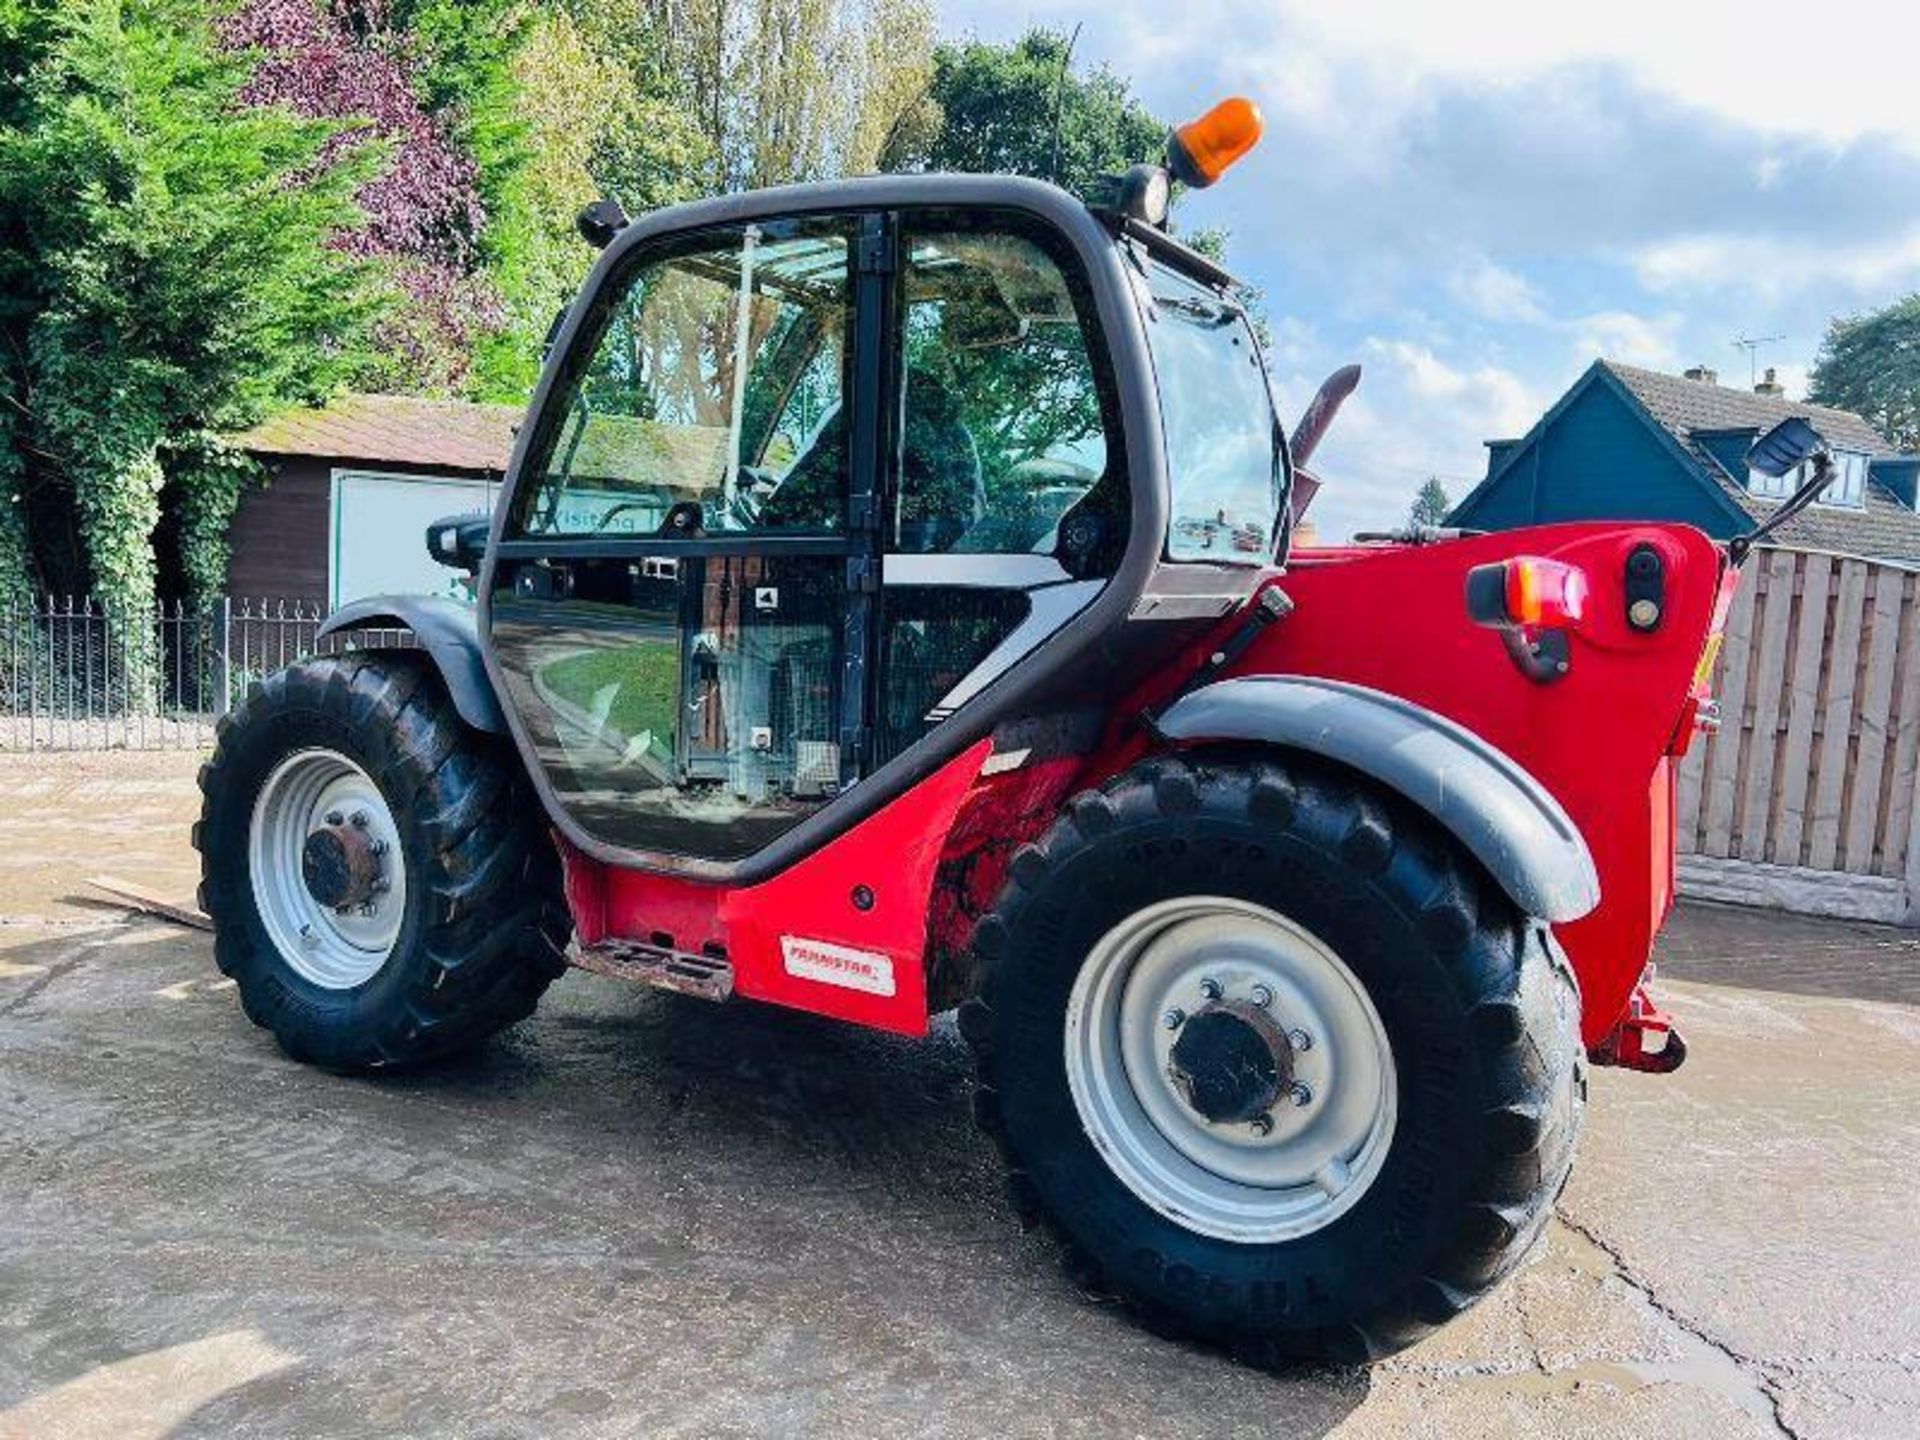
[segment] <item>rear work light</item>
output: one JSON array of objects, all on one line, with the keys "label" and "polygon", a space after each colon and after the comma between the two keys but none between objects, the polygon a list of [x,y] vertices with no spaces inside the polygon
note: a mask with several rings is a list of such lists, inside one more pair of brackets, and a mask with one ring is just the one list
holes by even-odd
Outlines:
[{"label": "rear work light", "polygon": [[1585,573],[1577,566],[1536,557],[1520,557],[1475,568],[1468,573],[1466,588],[1467,609],[1473,622],[1495,628],[1557,629],[1576,626],[1584,619],[1590,587]]}]

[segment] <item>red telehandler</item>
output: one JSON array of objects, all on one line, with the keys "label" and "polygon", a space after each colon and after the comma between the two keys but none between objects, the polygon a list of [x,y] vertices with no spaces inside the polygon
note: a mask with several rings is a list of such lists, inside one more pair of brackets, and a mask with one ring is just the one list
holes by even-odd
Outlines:
[{"label": "red telehandler", "polygon": [[[1603,522],[1291,550],[1305,463],[1355,374],[1337,375],[1289,438],[1234,278],[1167,232],[1169,182],[1209,184],[1258,137],[1258,111],[1231,100],[1171,138],[1166,164],[1135,166],[1093,206],[1031,179],[943,174],[867,178],[706,199],[629,221],[605,202],[581,216],[602,257],[558,330],[493,515],[436,524],[428,548],[471,575],[476,602],[394,597],[346,606],[328,632],[412,631],[268,675],[225,722],[202,781],[203,902],[245,1011],[297,1059],[352,1072],[443,1057],[525,1017],[568,963],[718,1001],[748,998],[916,1036],[953,1008],[978,1060],[977,1116],[1004,1154],[1016,1198],[1144,1315],[1251,1356],[1369,1360],[1410,1344],[1511,1273],[1541,1231],[1571,1168],[1589,1062],[1670,1070],[1685,1049],[1640,982],[1674,891],[1673,768],[1712,711],[1705,684],[1746,540],[1726,549],[1680,524]],[[1770,435],[1783,471],[1817,451],[1817,436]]]}]

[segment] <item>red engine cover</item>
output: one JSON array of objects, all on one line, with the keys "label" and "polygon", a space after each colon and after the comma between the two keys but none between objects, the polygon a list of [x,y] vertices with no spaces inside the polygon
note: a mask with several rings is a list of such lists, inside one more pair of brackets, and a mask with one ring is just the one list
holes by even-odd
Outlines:
[{"label": "red engine cover", "polygon": [[[1689,526],[1592,522],[1517,530],[1455,542],[1383,551],[1306,552],[1282,582],[1298,608],[1251,647],[1233,673],[1302,673],[1347,680],[1397,694],[1464,724],[1510,755],[1554,792],[1587,839],[1601,877],[1602,903],[1589,917],[1555,928],[1582,982],[1585,1042],[1597,1045],[1621,1017],[1672,902],[1674,866],[1672,753],[1691,719],[1694,676],[1713,620],[1725,556],[1707,536]],[[1536,555],[1580,566],[1591,585],[1584,621],[1569,633],[1572,660],[1566,676],[1545,684],[1525,678],[1509,658],[1498,633],[1468,624],[1464,604],[1465,573],[1476,566],[1518,555]],[[1642,633],[1628,623],[1625,577],[1628,556],[1640,545],[1653,545],[1664,563],[1665,605],[1657,628]]]}]

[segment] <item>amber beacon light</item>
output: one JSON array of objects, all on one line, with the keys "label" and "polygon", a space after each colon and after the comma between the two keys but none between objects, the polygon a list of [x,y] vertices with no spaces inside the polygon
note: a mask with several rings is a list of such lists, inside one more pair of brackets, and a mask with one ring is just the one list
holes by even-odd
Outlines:
[{"label": "amber beacon light", "polygon": [[1258,104],[1241,96],[1224,100],[1198,118],[1175,129],[1168,146],[1170,167],[1175,179],[1194,188],[1209,187],[1258,143],[1265,125]]}]

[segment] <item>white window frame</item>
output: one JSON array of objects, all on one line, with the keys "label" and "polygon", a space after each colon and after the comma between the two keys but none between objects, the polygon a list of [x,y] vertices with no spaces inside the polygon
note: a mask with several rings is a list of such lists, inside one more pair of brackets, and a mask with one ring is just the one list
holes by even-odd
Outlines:
[{"label": "white window frame", "polygon": [[[1871,458],[1866,452],[1835,449],[1831,452],[1837,476],[1816,498],[1815,503],[1828,508],[1857,511],[1864,509]],[[1776,503],[1789,499],[1808,477],[1806,468],[1810,461],[1781,476],[1771,476],[1750,469],[1747,490],[1756,498]]]}]

